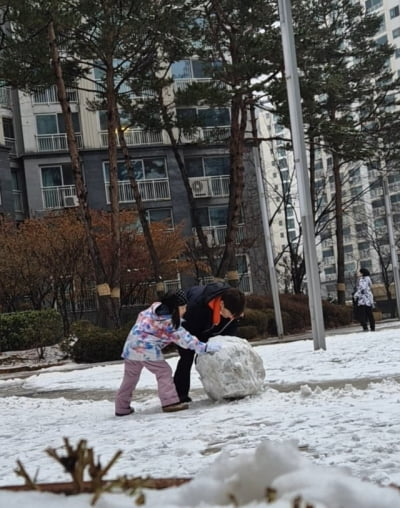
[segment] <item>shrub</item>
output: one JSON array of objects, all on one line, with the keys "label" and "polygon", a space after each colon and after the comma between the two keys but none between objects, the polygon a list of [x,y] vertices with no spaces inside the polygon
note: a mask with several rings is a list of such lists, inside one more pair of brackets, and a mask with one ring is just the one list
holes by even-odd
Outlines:
[{"label": "shrub", "polygon": [[121,359],[121,353],[127,335],[129,331],[126,327],[118,329],[114,329],[110,330],[99,327],[87,321],[79,321],[72,324],[71,331],[76,340],[71,349],[71,355],[74,361],[78,363],[92,363],[117,360]]},{"label": "shrub", "polygon": [[0,315],[0,351],[20,350],[37,348],[39,352],[39,357],[43,357],[44,348],[58,343],[63,338],[63,325],[61,316],[54,308],[40,311],[26,311]]},{"label": "shrub", "polygon": [[245,339],[250,340],[257,338],[258,338],[258,331],[256,326],[252,326],[250,325],[248,326],[240,326],[238,329],[238,336]]}]

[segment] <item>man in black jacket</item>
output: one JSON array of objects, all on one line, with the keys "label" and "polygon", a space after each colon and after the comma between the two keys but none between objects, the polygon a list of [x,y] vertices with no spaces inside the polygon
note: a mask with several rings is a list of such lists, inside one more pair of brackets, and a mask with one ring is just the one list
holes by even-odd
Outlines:
[{"label": "man in black jacket", "polygon": [[[203,342],[207,342],[210,337],[220,335],[237,336],[238,320],[243,315],[245,304],[245,295],[239,290],[223,282],[215,282],[204,286],[195,286],[189,289],[186,294],[188,302],[186,312],[184,316],[183,327]],[[180,358],[178,362],[174,376],[174,382],[181,402],[190,402],[189,392],[190,386],[190,375],[194,357],[193,351],[178,347]]]}]

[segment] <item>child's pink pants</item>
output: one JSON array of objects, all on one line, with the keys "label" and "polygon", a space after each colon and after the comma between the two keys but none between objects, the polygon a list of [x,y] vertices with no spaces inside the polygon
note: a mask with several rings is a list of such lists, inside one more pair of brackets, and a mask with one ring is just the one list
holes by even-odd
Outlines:
[{"label": "child's pink pants", "polygon": [[156,361],[147,361],[127,360],[124,360],[124,376],[120,387],[117,393],[115,403],[115,412],[119,414],[129,414],[132,395],[139,380],[142,369],[145,367],[156,376],[159,397],[162,406],[179,403],[180,401],[173,381],[172,370],[168,363],[164,360]]}]

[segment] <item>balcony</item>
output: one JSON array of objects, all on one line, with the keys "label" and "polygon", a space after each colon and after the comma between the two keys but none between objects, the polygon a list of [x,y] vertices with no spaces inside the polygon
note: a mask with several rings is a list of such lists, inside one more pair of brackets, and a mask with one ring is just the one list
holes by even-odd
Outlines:
[{"label": "balcony", "polygon": [[217,176],[189,178],[189,182],[192,189],[193,195],[195,198],[208,197],[225,197],[229,196],[229,186],[230,178],[227,174],[222,176]]},{"label": "balcony", "polygon": [[3,107],[7,108],[11,108],[11,91],[10,87],[4,86],[0,86],[0,106]]},{"label": "balcony", "polygon": [[77,206],[78,202],[76,194],[76,190],[75,185],[70,185],[66,186],[60,186],[42,187],[42,196],[44,207],[44,209],[59,209],[64,208],[73,207]]},{"label": "balcony", "polygon": [[[165,179],[149,180],[137,181],[142,200],[145,201],[166,200],[170,200],[170,194],[169,181],[166,177]],[[119,181],[118,185],[119,203],[131,203],[135,201],[134,199],[133,192],[130,181]],[[110,186],[109,182],[106,182],[106,199],[108,204],[110,204]]]},{"label": "balcony", "polygon": [[[156,145],[163,144],[163,138],[161,132],[154,132],[146,131],[139,129],[127,129],[124,133],[124,135],[127,146],[152,145]],[[108,147],[108,134],[105,130],[100,132],[101,146],[104,147]],[[119,145],[118,137],[117,139],[117,144]]]},{"label": "balcony", "polygon": [[12,155],[16,155],[16,143],[14,138],[10,138],[6,137],[4,139],[4,143],[6,147],[10,150],[10,154]]},{"label": "balcony", "polygon": [[[218,226],[202,227],[203,231],[207,239],[207,245],[210,247],[220,247],[225,245],[225,241],[227,226],[223,225],[224,226]],[[236,239],[236,243],[239,244],[245,237],[244,228],[244,224],[240,224],[238,230]],[[195,240],[196,246],[199,246],[200,244],[199,240],[198,240],[195,228],[192,228],[193,233]]]},{"label": "balcony", "polygon": [[220,127],[215,127],[197,128],[196,131],[191,134],[186,134],[182,136],[182,141],[185,143],[195,143],[202,142],[213,143],[217,143],[226,142],[230,138],[231,130],[230,126],[222,126]]},{"label": "balcony", "polygon": [[[56,86],[54,86],[36,91],[32,96],[32,100],[33,104],[44,104],[59,103],[58,94]],[[78,94],[76,89],[67,88],[66,92],[68,101],[71,103],[73,102],[78,103]]]},{"label": "balcony", "polygon": [[24,209],[22,191],[15,189],[14,188],[12,192],[13,198],[13,202],[14,212],[19,213],[24,213]]},{"label": "balcony", "polygon": [[[68,149],[67,137],[66,134],[50,134],[46,135],[36,135],[37,147],[38,151],[41,152],[67,151]],[[83,148],[82,139],[81,134],[74,134],[78,145],[78,149]]]}]

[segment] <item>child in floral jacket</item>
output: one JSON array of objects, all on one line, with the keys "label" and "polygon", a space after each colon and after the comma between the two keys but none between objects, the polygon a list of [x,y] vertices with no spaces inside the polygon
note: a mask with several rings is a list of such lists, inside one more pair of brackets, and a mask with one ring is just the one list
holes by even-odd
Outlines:
[{"label": "child in floral jacket", "polygon": [[183,289],[176,292],[169,292],[158,302],[153,303],[150,307],[140,313],[124,344],[122,355],[124,359],[124,376],[120,387],[117,393],[115,403],[115,416],[125,416],[134,412],[130,405],[132,394],[139,380],[142,369],[145,367],[156,376],[160,401],[164,412],[178,411],[189,408],[187,403],[181,403],[173,381],[172,370],[164,358],[162,349],[170,343],[175,343],[186,349],[191,349],[199,354],[216,352],[220,346],[212,346],[202,342],[182,327],[181,320],[186,310],[187,300]]}]

